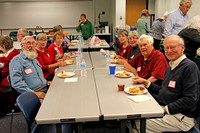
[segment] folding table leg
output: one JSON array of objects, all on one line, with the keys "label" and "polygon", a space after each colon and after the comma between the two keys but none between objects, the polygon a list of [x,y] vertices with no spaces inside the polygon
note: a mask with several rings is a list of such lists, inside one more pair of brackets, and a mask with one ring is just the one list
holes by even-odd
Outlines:
[{"label": "folding table leg", "polygon": [[56,124],[56,133],[62,133],[61,124]]},{"label": "folding table leg", "polygon": [[140,120],[140,133],[146,133],[146,119],[142,118]]}]

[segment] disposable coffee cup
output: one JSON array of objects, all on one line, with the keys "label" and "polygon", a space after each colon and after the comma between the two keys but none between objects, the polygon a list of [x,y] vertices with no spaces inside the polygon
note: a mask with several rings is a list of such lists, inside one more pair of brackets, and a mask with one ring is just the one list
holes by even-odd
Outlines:
[{"label": "disposable coffee cup", "polygon": [[110,74],[113,75],[115,74],[116,66],[117,65],[112,64],[110,65],[109,66]]}]

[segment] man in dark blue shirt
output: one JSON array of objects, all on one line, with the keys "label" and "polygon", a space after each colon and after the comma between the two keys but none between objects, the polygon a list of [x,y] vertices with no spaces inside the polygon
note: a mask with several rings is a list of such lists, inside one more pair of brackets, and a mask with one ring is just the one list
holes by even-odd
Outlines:
[{"label": "man in dark blue shirt", "polygon": [[169,65],[165,73],[164,81],[161,87],[154,84],[146,80],[139,77],[134,77],[133,80],[134,83],[143,83],[149,91],[163,108],[165,113],[163,118],[147,120],[147,127],[146,132],[150,133],[172,131],[176,132],[179,131],[187,131],[191,129],[195,125],[194,118],[197,117],[197,104],[199,99],[200,79],[200,73],[198,68],[196,64],[187,58],[184,54],[185,47],[183,39],[176,35],[172,35],[167,37],[164,42],[164,46],[166,57],[170,60]]}]

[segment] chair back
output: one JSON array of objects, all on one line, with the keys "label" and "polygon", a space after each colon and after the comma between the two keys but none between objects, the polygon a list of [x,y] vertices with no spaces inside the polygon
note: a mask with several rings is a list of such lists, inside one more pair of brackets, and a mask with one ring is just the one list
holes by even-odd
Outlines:
[{"label": "chair back", "polygon": [[39,109],[41,104],[38,97],[32,92],[27,92],[23,93],[20,95],[18,97],[16,101],[16,102],[18,106],[22,112],[25,118],[27,124],[28,132],[29,133],[31,132],[31,126],[35,119],[37,113]]}]

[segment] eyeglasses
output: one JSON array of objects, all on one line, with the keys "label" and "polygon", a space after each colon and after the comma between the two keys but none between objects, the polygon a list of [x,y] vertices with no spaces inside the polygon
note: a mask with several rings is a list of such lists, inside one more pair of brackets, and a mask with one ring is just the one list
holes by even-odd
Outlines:
[{"label": "eyeglasses", "polygon": [[30,44],[35,45],[36,45],[35,41],[33,42],[27,41],[29,42],[24,43],[27,45],[32,45]]},{"label": "eyeglasses", "polygon": [[44,39],[46,40],[40,39],[38,40],[41,42],[46,42],[48,40]]},{"label": "eyeglasses", "polygon": [[165,52],[166,51],[170,49],[172,50],[176,50],[175,49],[177,46],[178,45],[174,46],[164,47]]}]

